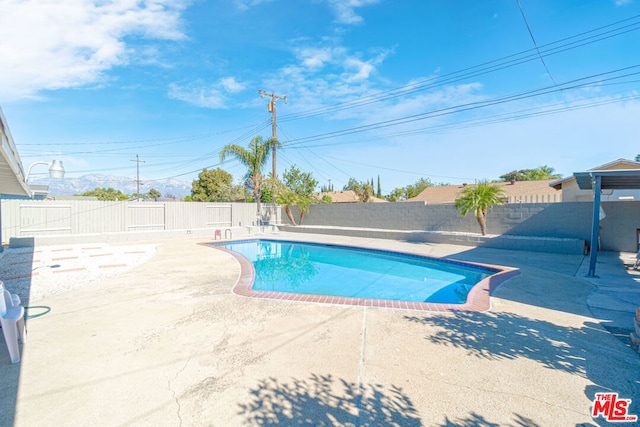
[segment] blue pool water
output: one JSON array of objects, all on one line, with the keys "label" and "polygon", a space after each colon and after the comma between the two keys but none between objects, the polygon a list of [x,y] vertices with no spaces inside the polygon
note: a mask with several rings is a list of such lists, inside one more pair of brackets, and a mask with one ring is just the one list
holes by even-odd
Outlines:
[{"label": "blue pool water", "polygon": [[270,240],[251,240],[221,244],[225,248],[241,253],[253,263],[256,273],[253,289],[258,290],[306,294],[423,302],[459,304],[464,303],[471,288],[481,280],[497,272],[491,269],[447,261],[391,252],[339,246]]}]

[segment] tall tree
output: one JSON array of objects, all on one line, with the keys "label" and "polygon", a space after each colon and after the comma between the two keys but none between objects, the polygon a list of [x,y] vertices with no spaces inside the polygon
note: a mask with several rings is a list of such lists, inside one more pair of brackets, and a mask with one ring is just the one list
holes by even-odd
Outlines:
[{"label": "tall tree", "polygon": [[97,198],[102,201],[121,201],[129,199],[129,195],[123,193],[119,190],[116,190],[112,188],[101,188],[97,187],[92,190],[79,194],[82,196],[92,196]]},{"label": "tall tree", "polygon": [[155,199],[154,200],[162,197],[161,193],[157,190],[153,188],[151,188],[147,194],[147,198],[151,199]]},{"label": "tall tree", "polygon": [[276,190],[275,196],[275,200],[278,205],[284,206],[286,214],[290,221],[293,226],[297,225],[294,218],[291,210],[291,206],[295,206],[298,201],[298,196],[290,189],[281,185],[277,192]]},{"label": "tall tree", "polygon": [[271,140],[264,142],[261,136],[257,136],[252,139],[247,148],[234,144],[225,145],[220,154],[220,162],[224,161],[229,156],[233,156],[248,169],[245,177],[246,186],[252,190],[257,206],[257,215],[261,216],[261,202],[263,178],[262,170],[273,147],[281,147],[280,142]]},{"label": "tall tree", "polygon": [[380,179],[380,175],[378,175],[377,178],[377,188],[376,197],[380,198],[382,197],[381,188]]},{"label": "tall tree", "polygon": [[[310,172],[303,172],[293,164],[290,169],[283,171],[283,182],[286,191],[292,192],[295,198],[288,194],[280,200],[285,200],[291,204],[292,203],[298,207],[299,215],[299,224],[301,224],[305,214],[309,211],[309,207],[313,202],[312,196],[316,189],[318,182]],[[287,211],[288,206],[285,206],[285,211],[289,217],[291,213]]]},{"label": "tall tree", "polygon": [[486,181],[482,181],[475,185],[469,185],[465,187],[454,203],[455,208],[459,210],[464,217],[471,211],[476,218],[480,227],[482,235],[486,235],[486,219],[488,210],[493,206],[503,204],[502,198],[504,191],[496,185],[491,185]]},{"label": "tall tree", "polygon": [[426,188],[434,185],[429,178],[421,178],[413,184],[406,187],[406,195],[407,199],[409,199],[417,196]]},{"label": "tall tree", "polygon": [[561,178],[561,174],[555,174],[554,168],[544,165],[534,169],[530,169],[514,170],[505,174],[500,176],[501,181],[527,181],[542,180],[557,179]]},{"label": "tall tree", "polygon": [[403,188],[395,188],[384,198],[388,201],[392,202],[396,202],[400,200],[405,200],[406,198],[406,194],[404,186]]},{"label": "tall tree", "polygon": [[417,196],[426,188],[434,185],[429,178],[421,178],[413,184],[408,185],[400,188],[396,188],[390,192],[386,199],[394,202],[400,200],[406,200]]},{"label": "tall tree", "polygon": [[288,170],[283,171],[283,180],[284,184],[298,195],[310,198],[316,190],[318,182],[312,175],[310,172],[303,172],[294,165],[292,165]]},{"label": "tall tree", "polygon": [[212,202],[219,202],[231,200],[233,178],[231,174],[219,168],[209,170],[205,168],[198,174],[198,179],[192,182],[191,198],[193,201]]},{"label": "tall tree", "polygon": [[546,165],[543,165],[531,171],[528,177],[532,180],[542,180],[557,179],[562,177],[558,174],[555,174],[555,169]]},{"label": "tall tree", "polygon": [[350,178],[347,184],[343,189],[346,190],[350,190],[354,191],[358,198],[360,202],[369,202],[374,193],[373,187],[368,181],[360,182],[354,178]]}]

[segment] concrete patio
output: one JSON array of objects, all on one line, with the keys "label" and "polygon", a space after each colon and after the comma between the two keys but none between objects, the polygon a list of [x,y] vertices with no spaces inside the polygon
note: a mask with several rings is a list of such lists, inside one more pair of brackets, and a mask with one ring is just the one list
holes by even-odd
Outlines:
[{"label": "concrete patio", "polygon": [[[640,304],[635,272],[626,270],[623,264],[635,261],[632,254],[603,253],[599,258],[597,279],[586,281],[585,258],[580,255],[564,255],[326,235],[307,235],[313,241],[352,244],[433,255],[518,268],[523,273],[502,284],[492,296],[492,308],[489,312],[449,314],[255,299],[236,296],[231,291],[240,273],[238,262],[226,253],[200,244],[204,238],[158,240],[156,253],[147,261],[123,273],[37,302],[52,308],[49,314],[27,320],[28,338],[21,363],[12,365],[3,344],[0,349],[0,426],[92,425],[231,426],[272,425],[435,426],[552,426],[605,425],[603,418],[591,418],[590,411],[596,391],[612,391],[633,401],[629,412],[640,416],[640,358],[628,342],[610,332],[632,327],[633,307]],[[299,239],[302,235],[281,233],[270,237]]]}]

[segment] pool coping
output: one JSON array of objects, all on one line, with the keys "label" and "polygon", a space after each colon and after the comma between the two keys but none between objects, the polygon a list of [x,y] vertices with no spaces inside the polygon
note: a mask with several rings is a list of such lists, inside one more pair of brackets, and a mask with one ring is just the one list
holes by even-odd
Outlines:
[{"label": "pool coping", "polygon": [[[505,281],[520,274],[519,270],[506,267],[465,261],[461,261],[446,257],[437,257],[401,251],[392,251],[355,245],[331,244],[326,246],[333,246],[385,252],[437,260],[468,266],[473,266],[497,270],[497,272],[479,282],[469,291],[466,302],[462,304],[438,303],[344,297],[257,290],[252,289],[255,279],[255,270],[251,261],[242,254],[220,246],[224,244],[260,240],[278,240],[267,238],[257,238],[253,237],[219,242],[209,242],[200,244],[231,254],[239,263],[241,270],[240,275],[232,290],[234,294],[246,297],[277,300],[307,302],[327,304],[357,306],[433,312],[479,312],[488,311],[491,307],[490,297],[497,287]],[[318,244],[313,242],[286,239],[290,242]]]}]

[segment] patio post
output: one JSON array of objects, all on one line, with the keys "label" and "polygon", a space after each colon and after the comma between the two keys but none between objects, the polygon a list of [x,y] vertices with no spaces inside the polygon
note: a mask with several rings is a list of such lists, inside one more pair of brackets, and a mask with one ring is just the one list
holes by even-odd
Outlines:
[{"label": "patio post", "polygon": [[594,191],[593,214],[590,250],[590,262],[587,277],[596,277],[595,273],[597,258],[598,244],[600,213],[601,187],[601,175],[596,174],[594,178],[594,186],[593,184]]}]

